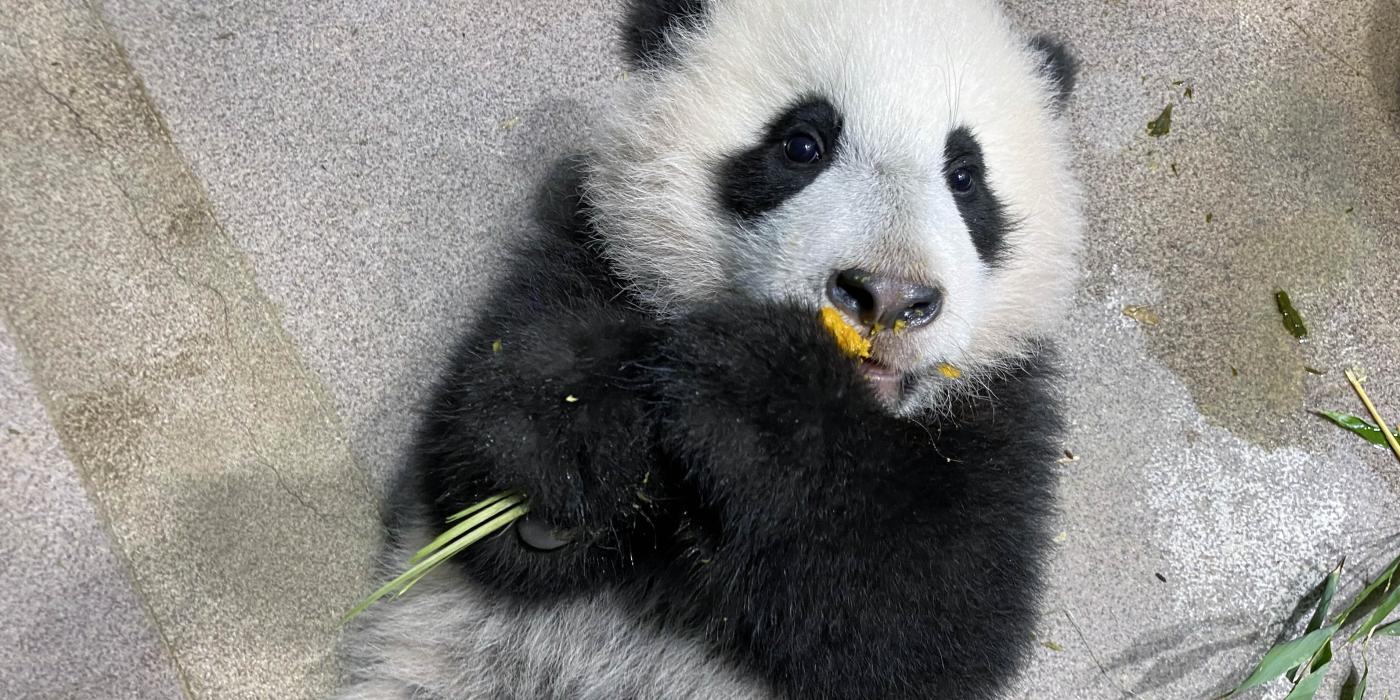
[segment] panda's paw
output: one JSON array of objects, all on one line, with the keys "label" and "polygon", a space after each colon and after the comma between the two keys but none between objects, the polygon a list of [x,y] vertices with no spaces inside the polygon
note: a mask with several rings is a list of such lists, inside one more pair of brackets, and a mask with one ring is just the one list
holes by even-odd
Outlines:
[{"label": "panda's paw", "polygon": [[[426,424],[418,445],[426,486],[438,519],[446,518],[494,494],[517,491],[528,499],[530,513],[511,535],[480,549],[503,558],[496,565],[479,568],[526,580],[554,576],[565,582],[576,577],[571,572],[601,569],[629,555],[628,539],[646,539],[640,533],[654,517],[664,480],[656,470],[658,421],[655,414],[655,387],[643,366],[655,347],[657,330],[630,316],[605,310],[576,309],[572,313],[515,325],[469,341]],[[548,576],[535,576],[542,565]]]},{"label": "panda's paw", "polygon": [[[752,504],[777,517],[788,517],[788,506],[799,508],[809,489],[819,489],[834,478],[847,478],[831,466],[851,455],[872,455],[868,436],[886,432],[880,428],[890,421],[853,360],[843,354],[813,308],[793,305],[736,302],[705,309],[680,321],[663,348],[665,372],[659,374],[663,409],[662,442],[668,453],[676,456],[707,498],[738,506],[751,496],[765,502]],[[849,468],[864,469],[874,461],[860,461]],[[777,495],[791,492],[792,499]]]},{"label": "panda's paw", "polygon": [[831,333],[822,325],[817,308],[798,304],[730,300],[706,306],[676,324],[663,345],[664,365],[670,370],[659,377],[666,405],[688,410],[714,408],[716,420],[748,418],[775,422],[774,427],[858,415],[878,408],[866,381],[859,375],[856,362],[843,354]]}]

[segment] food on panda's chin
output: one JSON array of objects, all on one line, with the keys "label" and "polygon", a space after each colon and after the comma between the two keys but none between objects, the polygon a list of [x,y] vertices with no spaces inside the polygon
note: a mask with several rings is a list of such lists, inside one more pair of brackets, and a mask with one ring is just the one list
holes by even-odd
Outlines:
[{"label": "food on panda's chin", "polygon": [[[846,321],[843,315],[833,307],[826,306],[821,308],[820,312],[822,323],[833,336],[840,350],[848,357],[861,360],[861,368],[868,378],[875,380],[897,379],[897,373],[890,368],[873,360],[871,352],[872,342]],[[962,370],[952,364],[944,362],[937,365],[938,372],[946,378],[956,380],[962,377]],[[891,330],[897,335],[903,332],[907,326],[903,321],[897,321]],[[885,329],[877,324],[871,331],[872,338]]]},{"label": "food on panda's chin", "polygon": [[838,348],[847,356],[853,359],[869,359],[871,355],[871,342],[846,321],[843,315],[833,307],[823,306],[820,311],[822,322],[825,327],[835,338]]}]

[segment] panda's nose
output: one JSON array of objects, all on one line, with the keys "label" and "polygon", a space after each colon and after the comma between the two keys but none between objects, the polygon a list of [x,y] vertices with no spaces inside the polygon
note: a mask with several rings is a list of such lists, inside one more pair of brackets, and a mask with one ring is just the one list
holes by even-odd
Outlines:
[{"label": "panda's nose", "polygon": [[943,299],[942,289],[899,278],[858,269],[846,269],[833,274],[827,286],[827,296],[836,307],[856,318],[864,325],[886,329],[905,328],[912,329],[932,322],[940,313]]}]

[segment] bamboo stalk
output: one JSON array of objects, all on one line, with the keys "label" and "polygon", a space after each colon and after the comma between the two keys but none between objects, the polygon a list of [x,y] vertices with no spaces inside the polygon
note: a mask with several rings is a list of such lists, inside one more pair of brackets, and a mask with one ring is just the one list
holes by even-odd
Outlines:
[{"label": "bamboo stalk", "polygon": [[1370,415],[1382,432],[1387,443],[1396,457],[1400,460],[1400,444],[1383,419],[1363,388],[1359,379],[1353,369],[1346,369],[1345,374],[1346,378],[1363,403]]}]

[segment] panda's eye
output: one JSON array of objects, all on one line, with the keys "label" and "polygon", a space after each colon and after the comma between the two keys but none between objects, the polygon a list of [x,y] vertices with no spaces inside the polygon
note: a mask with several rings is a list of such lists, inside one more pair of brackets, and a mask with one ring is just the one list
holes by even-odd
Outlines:
[{"label": "panda's eye", "polygon": [[970,192],[973,188],[975,184],[975,177],[971,171],[966,168],[959,168],[949,173],[947,177],[950,188],[956,193],[964,194]]},{"label": "panda's eye", "polygon": [[822,156],[822,148],[820,142],[813,136],[802,132],[788,137],[784,144],[784,154],[789,161],[800,164],[809,164],[817,162]]}]

